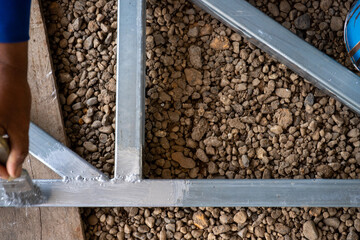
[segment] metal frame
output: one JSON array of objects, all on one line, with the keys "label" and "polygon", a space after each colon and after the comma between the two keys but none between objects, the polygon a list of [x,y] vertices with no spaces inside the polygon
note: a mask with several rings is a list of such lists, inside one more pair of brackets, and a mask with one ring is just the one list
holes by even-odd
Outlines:
[{"label": "metal frame", "polygon": [[[45,202],[35,206],[77,206],[81,207],[98,206],[230,206],[264,206],[275,207],[298,206],[341,207],[360,207],[360,180],[285,180],[152,180],[141,179],[142,154],[144,141],[144,52],[145,0],[118,0],[118,35],[117,112],[116,130],[115,178],[110,180],[105,175],[33,124],[30,128],[30,153],[64,178],[60,180],[34,180],[46,198]],[[327,91],[356,112],[360,114],[360,82],[357,76],[327,56],[297,37],[277,23],[243,0],[194,0],[192,1],[243,35],[259,47],[268,52],[320,88]],[[6,206],[7,202],[0,198],[0,206]],[[6,183],[0,180],[0,185]]]}]

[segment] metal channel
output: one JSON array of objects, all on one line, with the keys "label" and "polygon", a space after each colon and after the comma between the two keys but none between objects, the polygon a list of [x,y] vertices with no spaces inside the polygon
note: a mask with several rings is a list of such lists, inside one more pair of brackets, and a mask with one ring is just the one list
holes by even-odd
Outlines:
[{"label": "metal channel", "polygon": [[[43,207],[47,206],[60,207],[90,207],[137,206],[152,207],[159,206],[163,207],[170,206],[189,207],[193,206],[234,207],[304,207],[360,207],[360,180],[263,180],[221,180],[145,180],[134,183],[122,181],[118,182],[110,181],[105,182],[95,181],[75,181],[47,180],[35,180],[35,184],[39,186],[43,194],[47,198],[46,202],[37,206]],[[9,206],[7,202],[0,198],[0,206]]]},{"label": "metal channel", "polygon": [[197,5],[236,31],[240,33],[252,43],[265,51],[297,73],[314,84],[314,85],[328,93],[354,111],[360,114],[360,80],[358,76],[347,69],[328,56],[304,41],[244,0],[191,0]]},{"label": "metal channel", "polygon": [[95,179],[93,178],[107,179],[106,175],[94,167],[85,160],[80,157],[75,153],[52,137],[44,131],[35,125],[36,124],[30,123],[29,137],[30,141],[29,147],[29,151],[31,155],[32,155],[56,173],[62,177],[73,178],[78,178]]},{"label": "metal channel", "polygon": [[117,49],[117,84],[116,107],[116,137],[115,142],[116,146],[115,153],[115,178],[121,179],[127,181],[134,181],[140,179],[142,174],[142,154],[144,142],[144,128],[145,120],[144,103],[145,61],[145,44],[144,40],[145,34],[145,0],[122,0],[118,2],[118,26]]}]

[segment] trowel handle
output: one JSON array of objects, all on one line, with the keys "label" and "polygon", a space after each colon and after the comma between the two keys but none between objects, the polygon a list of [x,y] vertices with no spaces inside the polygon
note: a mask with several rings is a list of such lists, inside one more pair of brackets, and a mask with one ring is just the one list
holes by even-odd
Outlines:
[{"label": "trowel handle", "polygon": [[6,166],[6,162],[7,162],[10,151],[9,145],[7,139],[6,139],[1,136],[0,137],[0,164]]}]

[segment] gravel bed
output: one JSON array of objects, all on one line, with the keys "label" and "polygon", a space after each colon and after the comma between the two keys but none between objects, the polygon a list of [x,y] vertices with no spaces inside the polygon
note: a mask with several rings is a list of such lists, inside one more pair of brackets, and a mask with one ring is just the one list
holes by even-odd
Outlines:
[{"label": "gravel bed", "polygon": [[[185,0],[148,0],[146,38],[147,55],[146,100],[146,160],[144,164],[144,176],[150,178],[292,178],[358,178],[360,159],[360,120],[358,116],[341,104],[323,93],[222,24]],[[109,175],[113,176],[116,49],[116,1],[76,1],[43,1],[52,53],[58,82],[66,130],[74,150],[94,165]],[[87,239],[248,239],[357,239],[360,228],[360,212],[352,208],[111,208],[84,208],[82,212]],[[288,28],[347,67],[353,69],[344,49],[342,25],[352,1],[258,1],[250,2]]]}]

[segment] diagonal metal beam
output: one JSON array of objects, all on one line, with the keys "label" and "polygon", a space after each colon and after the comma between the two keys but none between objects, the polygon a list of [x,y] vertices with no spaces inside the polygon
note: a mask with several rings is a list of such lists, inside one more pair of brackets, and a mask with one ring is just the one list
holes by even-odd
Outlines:
[{"label": "diagonal metal beam", "polygon": [[30,142],[29,147],[29,151],[31,155],[32,155],[56,173],[62,177],[73,178],[80,178],[93,179],[95,178],[108,179],[104,174],[89,163],[85,160],[80,157],[75,153],[65,146],[56,140],[34,124],[32,122],[30,125],[29,136]]},{"label": "diagonal metal beam", "polygon": [[144,103],[145,61],[145,44],[144,40],[145,34],[145,0],[122,0],[118,2],[118,25],[117,54],[117,85],[116,108],[116,137],[115,142],[116,146],[115,151],[115,178],[121,179],[127,181],[135,181],[141,178],[142,172],[142,154],[144,142],[144,126],[145,120]]},{"label": "diagonal metal beam", "polygon": [[[35,180],[35,184],[39,186],[47,201],[37,206],[71,207],[88,207],[97,206],[102,207],[125,206],[147,207],[162,206],[175,206],[188,207],[195,206],[232,207],[236,206],[251,207],[302,207],[306,206],[313,207],[360,207],[360,180],[332,180],[328,179],[308,180],[209,180],[145,180],[134,183],[122,181],[118,182],[110,181],[105,182],[97,181],[71,181],[67,182],[59,180]],[[6,206],[7,202],[0,198],[0,206]]]},{"label": "diagonal metal beam", "polygon": [[244,0],[191,0],[197,5],[236,31],[240,33],[252,43],[268,53],[294,71],[350,108],[354,111],[360,114],[360,80],[358,76],[347,69],[328,56],[304,41],[253,6]]}]

